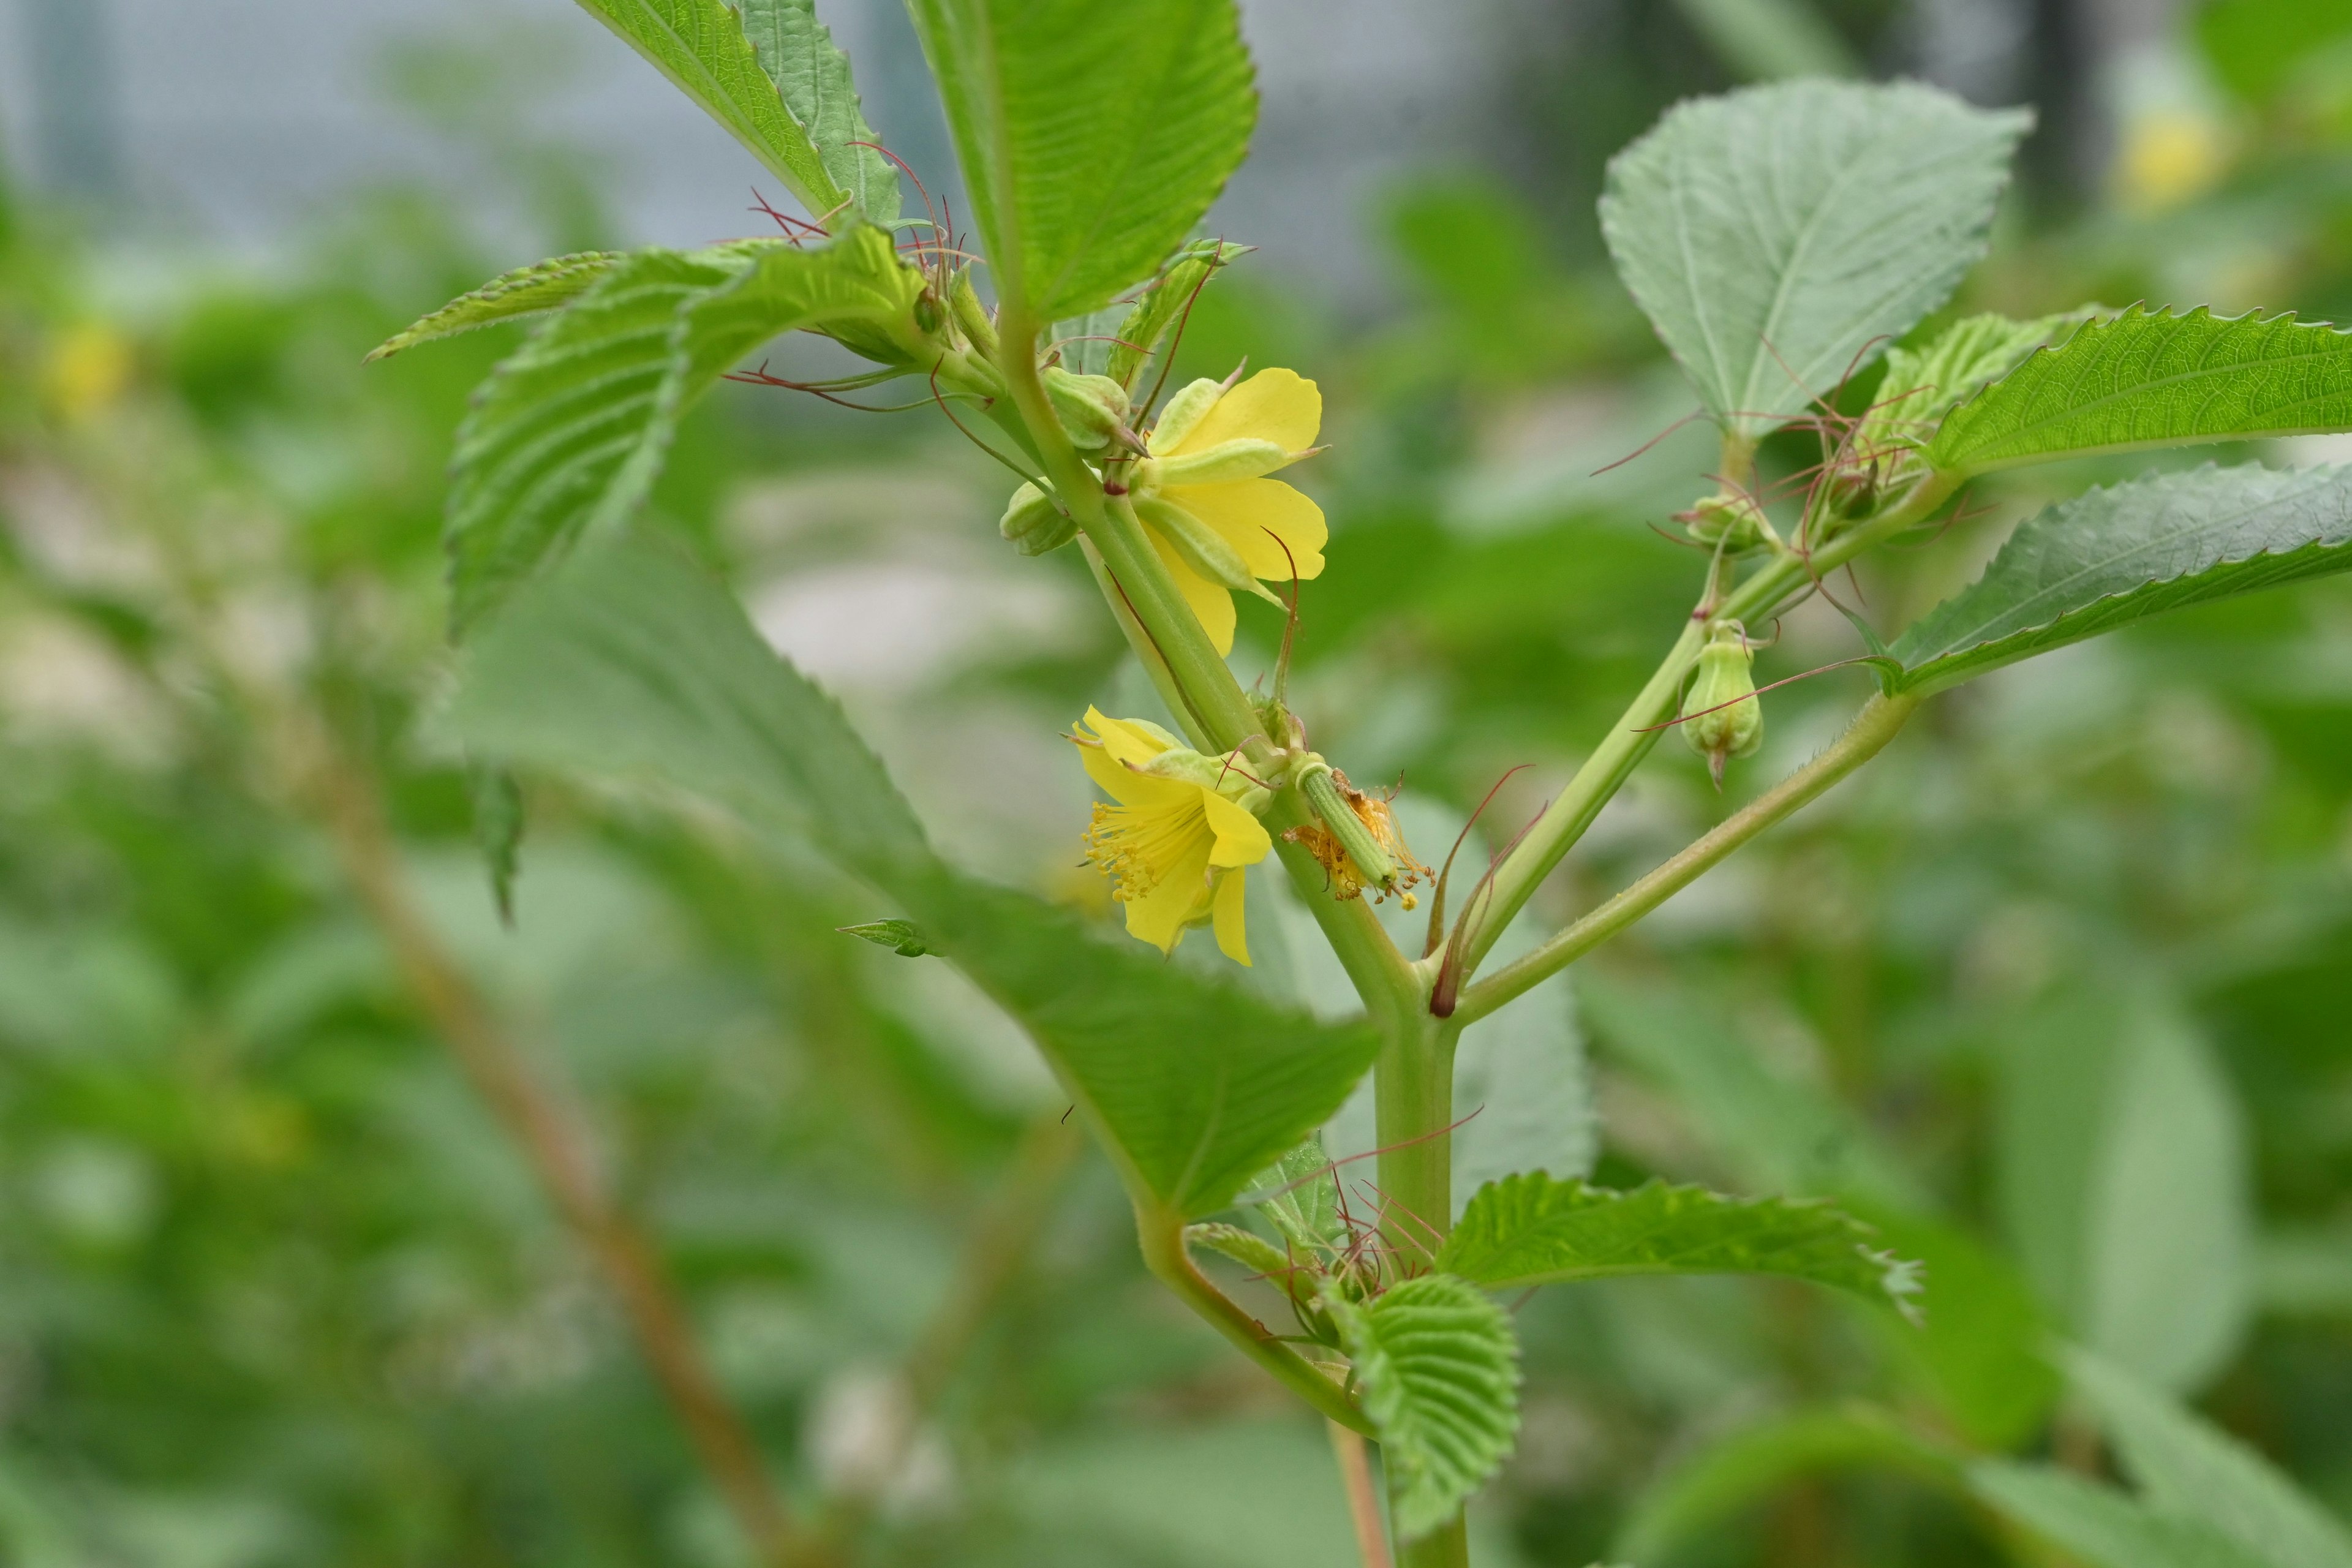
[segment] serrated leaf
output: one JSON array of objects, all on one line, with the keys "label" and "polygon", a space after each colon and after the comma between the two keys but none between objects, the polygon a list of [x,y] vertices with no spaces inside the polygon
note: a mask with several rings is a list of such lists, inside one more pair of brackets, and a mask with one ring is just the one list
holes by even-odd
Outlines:
[{"label": "serrated leaf", "polygon": [[843,868],[898,900],[932,951],[954,963],[1028,1031],[1138,1196],[1192,1217],[1225,1207],[1249,1177],[1327,1119],[1370,1065],[1378,1037],[1361,1023],[1330,1026],[1266,1002],[1225,979],[1168,964],[1143,944],[1108,936],[1074,912],[966,877],[939,860],[888,776],[830,699],[777,657],[722,586],[667,551],[625,540],[583,554],[525,589],[473,644],[446,725],[474,751],[522,763],[653,782],[721,801],[759,823],[791,826]]},{"label": "serrated leaf", "polygon": [[836,188],[846,194],[856,210],[876,226],[889,226],[899,217],[902,201],[897,167],[877,149],[878,138],[864,118],[848,59],[816,16],[814,0],[740,0],[740,23],[759,62]]},{"label": "serrated leaf", "polygon": [[2121,1492],[2051,1466],[1987,1461],[1971,1468],[1970,1484],[1986,1503],[2094,1568],[2289,1568],[2286,1563],[2266,1558],[2198,1520],[2160,1513],[2138,1504]]},{"label": "serrated leaf", "polygon": [[910,921],[898,919],[889,919],[835,928],[840,931],[888,949],[904,957],[920,957],[930,952],[919,928]]},{"label": "serrated leaf", "polygon": [[1311,1135],[1252,1180],[1245,1195],[1265,1194],[1255,1204],[1285,1238],[1306,1254],[1338,1244],[1346,1232],[1340,1218],[1337,1172],[1326,1153],[1319,1132]]},{"label": "serrated leaf", "polygon": [[772,172],[814,217],[834,213],[848,201],[803,124],[797,121],[759,58],[737,11],[722,0],[579,0],[579,4],[667,76]]},{"label": "serrated leaf", "polygon": [[1983,253],[2012,152],[2032,121],[2026,111],[1980,111],[1939,90],[1914,83],[1872,86],[1807,79],[1684,102],[1611,162],[1601,207],[1603,232],[1619,273],[1720,425],[1749,440],[1804,408],[1939,305]]},{"label": "serrated leaf", "polygon": [[2017,528],[1976,583],[1932,609],[1894,642],[1888,651],[1904,671],[1889,679],[1898,690],[1935,690],[2002,665],[2176,608],[2347,570],[2352,556],[2352,465],[2283,472],[2250,466],[2158,475],[2084,495],[2048,509]]},{"label": "serrated leaf", "polygon": [[1489,1184],[1474,1197],[1437,1258],[1437,1267],[1495,1289],[1635,1274],[1754,1273],[1794,1278],[1852,1291],[1908,1310],[1919,1287],[1916,1268],[1873,1247],[1873,1229],[1828,1204],[1776,1198],[1743,1199],[1655,1182],[1624,1192],[1528,1173]]},{"label": "serrated leaf", "polygon": [[1365,1305],[1327,1288],[1320,1300],[1339,1330],[1365,1408],[1379,1434],[1395,1530],[1408,1541],[1444,1524],[1511,1452],[1518,1425],[1517,1340],[1508,1316],[1470,1282],[1439,1272],[1402,1281]]},{"label": "serrated leaf", "polygon": [[1927,461],[1941,472],[1977,473],[2062,457],[2231,439],[2352,430],[2352,334],[2290,315],[2216,317],[2202,306],[2180,316],[2136,307],[2114,320],[2088,324],[2056,346],[2037,353],[1948,416],[1927,448]]},{"label": "serrated leaf", "polygon": [[513,892],[520,868],[519,853],[525,825],[523,805],[518,783],[509,771],[468,761],[465,771],[471,806],[473,836],[484,860],[494,900],[501,923],[510,928],[514,925]]},{"label": "serrated leaf", "polygon": [[2035,350],[2066,335],[2084,320],[2085,312],[2073,312],[2019,321],[1995,314],[1982,314],[1958,321],[1918,349],[1897,345],[1888,351],[1875,404],[1866,416],[1855,444],[1863,452],[1875,452],[1890,446],[1927,445],[1948,410],[2013,370]]},{"label": "serrated leaf", "polygon": [[909,315],[920,278],[900,263],[886,232],[862,225],[832,244],[803,250],[780,241],[740,244],[689,254],[654,249],[627,256],[567,309],[543,323],[486,382],[457,434],[446,537],[451,560],[452,626],[463,631],[583,531],[618,523],[635,511],[656,479],[678,421],[694,402],[750,351],[783,331],[832,322],[891,323]]},{"label": "serrated leaf", "polygon": [[553,258],[504,273],[422,318],[373,350],[365,357],[370,363],[420,343],[492,325],[533,318],[562,309],[627,258],[625,252],[590,251]]},{"label": "serrated leaf", "polygon": [[1139,376],[1160,344],[1184,316],[1215,271],[1255,247],[1222,241],[1201,241],[1186,247],[1143,291],[1113,329],[1118,341],[1109,344],[1103,371],[1133,392]]},{"label": "serrated leaf", "polygon": [[2164,1513],[2198,1520],[2276,1568],[2352,1568],[2352,1532],[2255,1451],[2104,1359],[2076,1351],[2066,1359],[2074,1389],[2089,1404],[2149,1506]]},{"label": "serrated leaf", "polygon": [[1244,156],[1257,111],[1251,68],[1232,0],[1127,0],[1108,7],[1093,0],[910,0],[910,8],[941,94],[1000,300],[1022,302],[1036,320],[1048,322],[1086,314],[1152,273],[1202,218]]}]

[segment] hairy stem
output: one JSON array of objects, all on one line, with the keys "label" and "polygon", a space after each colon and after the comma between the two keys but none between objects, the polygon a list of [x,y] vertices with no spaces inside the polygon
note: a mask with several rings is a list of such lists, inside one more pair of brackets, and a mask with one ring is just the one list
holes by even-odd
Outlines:
[{"label": "hairy stem", "polygon": [[1814,799],[1885,748],[1923,700],[1918,695],[1873,696],[1842,736],[1812,761],[1631,886],[1519,959],[1466,990],[1454,1017],[1465,1025],[1494,1011],[1646,916],[1674,894],[1767,828]]}]

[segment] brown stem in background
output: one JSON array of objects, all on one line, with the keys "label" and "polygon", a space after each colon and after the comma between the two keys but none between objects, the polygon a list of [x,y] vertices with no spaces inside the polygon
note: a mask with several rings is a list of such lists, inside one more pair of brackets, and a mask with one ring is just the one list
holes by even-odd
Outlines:
[{"label": "brown stem in background", "polygon": [[1361,1435],[1335,1422],[1327,1422],[1327,1428],[1342,1479],[1360,1554],[1364,1568],[1393,1568],[1379,1493],[1370,1468],[1367,1441]]},{"label": "brown stem in background", "polygon": [[406,889],[397,851],[372,782],[320,735],[306,773],[309,790],[354,891],[386,942],[405,982],[472,1083],[520,1148],[619,1301],[638,1345],[695,1449],[761,1561],[779,1565],[820,1563],[831,1556],[803,1540],[772,1486],[753,1435],[722,1392],[702,1354],[676,1288],[651,1244],[611,1198],[590,1154],[585,1132],[535,1074],[524,1052],[501,1026],[484,997],[443,946]]}]

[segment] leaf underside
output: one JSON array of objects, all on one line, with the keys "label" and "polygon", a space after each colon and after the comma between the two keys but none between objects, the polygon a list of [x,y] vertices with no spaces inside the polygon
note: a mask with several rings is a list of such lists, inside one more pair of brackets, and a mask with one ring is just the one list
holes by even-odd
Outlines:
[{"label": "leaf underside", "polygon": [[911,0],[910,8],[942,98],[1000,298],[1024,303],[1035,320],[1048,322],[1087,314],[1150,276],[1200,221],[1244,156],[1257,111],[1250,66],[1233,0]]},{"label": "leaf underside", "polygon": [[2043,350],[1951,412],[1927,447],[1930,465],[1947,472],[1981,472],[2066,456],[2238,438],[2342,431],[2352,427],[2352,334],[2288,315],[2216,317],[2201,307],[2180,316],[2136,307],[2115,319],[2088,324],[2059,344]]},{"label": "leaf underside", "polygon": [[591,251],[554,258],[507,272],[437,309],[384,342],[365,357],[370,363],[417,344],[503,322],[532,318],[562,309],[627,258],[624,252]]},{"label": "leaf underside", "polygon": [[1404,1280],[1367,1304],[1351,1303],[1327,1290],[1323,1304],[1339,1328],[1364,1406],[1379,1434],[1396,1531],[1406,1539],[1420,1537],[1447,1521],[1510,1453],[1518,1426],[1517,1344],[1509,1317],[1468,1281],[1440,1273]]},{"label": "leaf underside", "polygon": [[1370,1062],[1377,1038],[1364,1025],[1332,1026],[1272,1005],[1230,982],[1170,965],[1139,943],[1103,936],[1075,912],[967,877],[940,862],[886,773],[830,700],[766,647],[725,588],[667,551],[628,540],[587,552],[528,588],[475,640],[448,722],[468,746],[522,763],[657,783],[722,801],[760,823],[788,826],[907,908],[930,950],[956,963],[1029,1031],[1071,1096],[1086,1110],[1138,1196],[1192,1217],[1223,1208],[1251,1177],[1330,1116]]},{"label": "leaf underside", "polygon": [[1494,1289],[1634,1274],[1751,1273],[1784,1276],[1837,1288],[1909,1310],[1907,1299],[1918,1289],[1916,1269],[1872,1247],[1872,1227],[1823,1203],[1777,1198],[1738,1199],[1696,1188],[1654,1182],[1626,1192],[1530,1173],[1489,1184],[1475,1195],[1437,1258],[1437,1267]]},{"label": "leaf underside", "polygon": [[1985,112],[1916,82],[1874,86],[1812,80],[1759,87],[1683,103],[1611,162],[1601,207],[1603,232],[1619,273],[1720,425],[1749,440],[1802,410],[1941,304],[1983,252],[2014,147],[2032,121],[2025,111]]},{"label": "leaf underside", "polygon": [[901,195],[897,168],[878,149],[878,138],[865,120],[847,58],[818,19],[813,0],[740,0],[740,24],[761,66],[814,151],[831,182],[868,222],[887,227],[901,213]]},{"label": "leaf underside", "polygon": [[782,241],[746,242],[688,254],[652,248],[625,257],[560,314],[548,318],[482,387],[457,434],[446,534],[450,563],[452,626],[463,632],[582,532],[618,523],[635,511],[658,475],[679,419],[697,399],[749,352],[783,331],[831,322],[886,322],[909,311],[921,281],[900,263],[886,230],[862,226],[830,244],[803,250]]},{"label": "leaf underside", "polygon": [[1887,650],[1903,670],[1888,678],[1897,690],[1934,690],[2004,664],[2181,606],[2352,568],[2352,465],[2281,472],[2253,466],[2156,475],[2086,494],[2048,509],[2019,527],[1974,584],[1933,608]]}]

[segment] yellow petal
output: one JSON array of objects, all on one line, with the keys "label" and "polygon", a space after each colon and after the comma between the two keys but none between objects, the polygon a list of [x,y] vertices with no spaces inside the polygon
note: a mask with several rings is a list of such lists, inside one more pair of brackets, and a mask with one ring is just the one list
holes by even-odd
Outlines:
[{"label": "yellow petal", "polygon": [[1213,916],[1215,939],[1220,949],[1226,956],[1244,966],[1252,966],[1246,945],[1244,924],[1245,873],[1236,869],[1223,873],[1213,897]]},{"label": "yellow petal", "polygon": [[1139,721],[1109,719],[1090,705],[1083,723],[1103,744],[1103,749],[1115,762],[1139,766],[1170,748],[1171,743],[1156,725],[1148,726]]},{"label": "yellow petal", "polygon": [[1287,451],[1297,452],[1314,446],[1319,428],[1322,403],[1317,384],[1286,369],[1272,368],[1258,373],[1226,393],[1173,449],[1180,453],[1203,450],[1232,438],[1251,437],[1272,441]]},{"label": "yellow petal", "polygon": [[1159,947],[1163,953],[1171,952],[1208,895],[1210,836],[1204,833],[1184,849],[1169,867],[1161,880],[1142,897],[1128,900],[1124,905],[1127,929],[1132,936]]},{"label": "yellow petal", "polygon": [[1279,480],[1261,479],[1221,484],[1178,487],[1167,491],[1167,499],[1208,524],[1231,542],[1252,572],[1261,579],[1286,584],[1294,574],[1302,580],[1318,577],[1325,566],[1321,551],[1328,539],[1328,526],[1319,507],[1302,492]]},{"label": "yellow petal", "polygon": [[1270,852],[1272,838],[1262,823],[1245,808],[1213,791],[1202,789],[1202,805],[1208,826],[1215,833],[1215,846],[1209,863],[1223,868],[1255,864]]},{"label": "yellow petal", "polygon": [[1220,656],[1230,654],[1234,640],[1235,615],[1228,590],[1194,574],[1156,533],[1150,535],[1152,543]]}]

